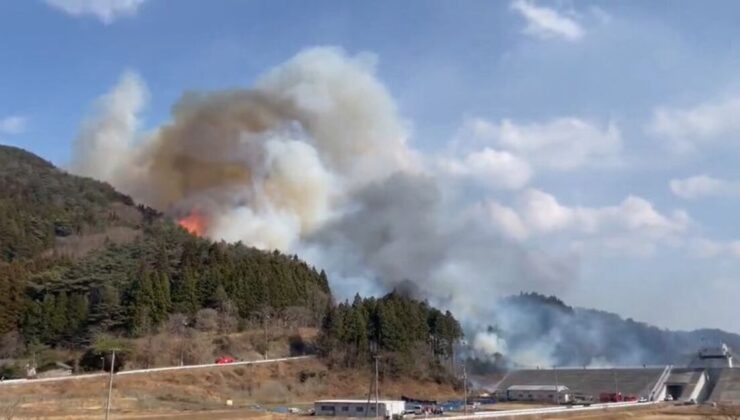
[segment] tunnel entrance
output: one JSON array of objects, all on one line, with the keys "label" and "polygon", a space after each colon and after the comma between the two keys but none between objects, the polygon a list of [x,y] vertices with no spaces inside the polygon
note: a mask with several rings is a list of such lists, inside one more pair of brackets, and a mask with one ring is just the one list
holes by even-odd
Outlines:
[{"label": "tunnel entrance", "polygon": [[674,400],[678,400],[681,396],[683,392],[684,388],[684,385],[677,385],[673,384],[675,385],[667,385],[666,390],[666,396],[670,395],[673,399]]}]

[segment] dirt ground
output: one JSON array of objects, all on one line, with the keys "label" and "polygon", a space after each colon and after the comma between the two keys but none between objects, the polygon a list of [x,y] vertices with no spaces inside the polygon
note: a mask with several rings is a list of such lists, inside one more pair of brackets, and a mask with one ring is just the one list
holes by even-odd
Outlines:
[{"label": "dirt ground", "polygon": [[[276,407],[306,410],[311,407],[314,400],[324,398],[366,398],[371,377],[368,373],[355,371],[330,372],[319,360],[306,359],[266,365],[240,366],[227,366],[179,372],[167,372],[115,377],[112,410],[112,419],[185,420],[208,419],[264,419],[301,418],[295,415],[274,413]],[[79,380],[0,387],[0,419],[99,419],[103,416],[107,393],[107,378],[102,377]],[[593,411],[529,417],[540,419],[642,419],[646,420],[740,419],[740,407],[680,406],[663,405],[658,407],[647,406],[626,410]],[[398,398],[402,395],[439,400],[459,398],[459,393],[450,387],[406,378],[405,380],[381,382],[382,397]],[[533,404],[498,404],[486,408],[505,409],[534,408]]]},{"label": "dirt ground", "polygon": [[[310,408],[314,400],[322,398],[366,398],[371,378],[368,373],[355,371],[331,372],[320,361],[312,359],[264,365],[228,366],[177,372],[165,372],[115,377],[112,408],[113,419],[183,419],[282,418],[286,416],[269,412],[276,407]],[[80,380],[6,386],[0,387],[0,420],[5,418],[22,419],[30,418],[67,419],[99,419],[104,410],[107,393],[107,378],[101,377]],[[439,399],[454,398],[457,392],[448,385],[406,379],[395,381],[381,381],[381,390],[384,397],[398,398],[402,395]],[[226,406],[230,399],[232,406]]]},{"label": "dirt ground", "polygon": [[633,409],[624,409],[608,411],[603,411],[599,410],[587,412],[537,417],[533,416],[532,418],[551,419],[557,419],[604,420],[631,419],[638,420],[671,420],[722,419],[731,420],[740,419],[740,406],[729,407],[727,406],[716,407],[704,406],[683,406],[664,405],[657,407],[637,407]]}]

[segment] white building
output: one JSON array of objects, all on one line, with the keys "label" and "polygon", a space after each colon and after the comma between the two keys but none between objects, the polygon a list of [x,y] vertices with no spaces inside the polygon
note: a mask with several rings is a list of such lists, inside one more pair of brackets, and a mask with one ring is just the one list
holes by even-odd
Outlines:
[{"label": "white building", "polygon": [[570,401],[571,395],[568,387],[561,385],[512,385],[506,389],[506,399],[510,401],[542,401],[556,403],[566,403]]},{"label": "white building", "polygon": [[[314,402],[314,407],[316,416],[364,417],[376,417],[376,402],[372,399],[368,405],[368,400],[322,400]],[[405,402],[398,400],[379,400],[377,404],[379,415],[385,418],[391,418],[397,415],[403,415],[405,407]]]}]

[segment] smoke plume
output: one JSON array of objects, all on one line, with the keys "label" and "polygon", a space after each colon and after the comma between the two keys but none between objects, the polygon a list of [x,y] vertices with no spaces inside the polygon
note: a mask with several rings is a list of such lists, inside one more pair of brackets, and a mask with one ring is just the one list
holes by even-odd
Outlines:
[{"label": "smoke plume", "polygon": [[349,56],[337,48],[307,49],[259,78],[253,88],[213,92],[188,92],[173,106],[171,119],[148,133],[141,132],[138,117],[149,93],[141,80],[132,73],[125,74],[113,90],[98,101],[93,116],[82,125],[72,171],[108,181],[137,200],[169,213],[191,232],[218,240],[239,241],[260,248],[296,252],[329,272],[333,287],[341,297],[361,293],[381,293],[396,287],[453,311],[473,333],[470,344],[483,353],[494,353],[508,347],[497,334],[484,330],[497,311],[492,304],[500,296],[525,289],[552,292],[563,288],[577,275],[577,262],[570,256],[554,256],[527,250],[502,237],[480,217],[480,205],[459,193],[431,161],[408,144],[408,130],[388,92],[374,75],[375,60],[372,55]]}]

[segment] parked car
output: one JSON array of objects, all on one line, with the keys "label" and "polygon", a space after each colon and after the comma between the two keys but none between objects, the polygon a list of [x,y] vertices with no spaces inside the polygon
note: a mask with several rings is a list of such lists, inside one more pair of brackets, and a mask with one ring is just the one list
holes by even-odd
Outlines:
[{"label": "parked car", "polygon": [[668,394],[665,398],[664,401],[665,401],[669,402],[674,400],[674,399],[672,395]]},{"label": "parked car", "polygon": [[215,363],[218,364],[227,364],[234,363],[236,360],[234,358],[226,356],[224,356],[215,360]]}]

